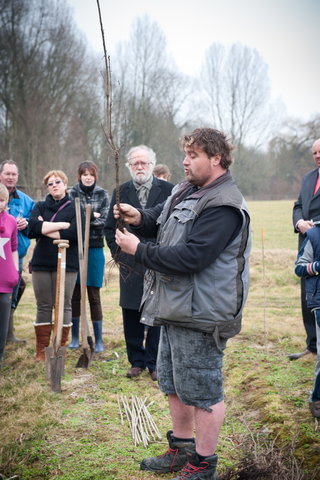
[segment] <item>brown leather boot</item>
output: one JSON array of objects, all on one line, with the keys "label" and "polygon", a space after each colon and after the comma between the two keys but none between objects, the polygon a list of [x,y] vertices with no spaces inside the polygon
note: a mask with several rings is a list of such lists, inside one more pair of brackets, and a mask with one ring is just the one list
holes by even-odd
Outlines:
[{"label": "brown leather boot", "polygon": [[44,362],[45,360],[45,347],[49,346],[52,327],[52,325],[50,324],[46,324],[44,325],[39,325],[35,326],[36,342],[36,361],[40,361]]},{"label": "brown leather boot", "polygon": [[70,331],[70,327],[63,327],[62,332],[61,342],[61,346],[65,346],[68,341],[69,331]]}]

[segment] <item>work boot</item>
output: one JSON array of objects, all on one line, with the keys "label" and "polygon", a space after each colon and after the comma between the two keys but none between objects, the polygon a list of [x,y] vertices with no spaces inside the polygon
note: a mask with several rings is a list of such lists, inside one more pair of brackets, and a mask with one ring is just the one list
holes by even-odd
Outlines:
[{"label": "work boot", "polygon": [[194,441],[173,440],[173,431],[167,431],[167,438],[169,445],[168,451],[161,455],[144,459],[140,465],[140,470],[146,470],[158,473],[165,473],[179,471],[185,466],[195,453],[195,445]]},{"label": "work boot", "polygon": [[72,330],[71,328],[72,334],[72,339],[69,345],[68,344],[68,348],[72,349],[76,349],[79,348],[79,326],[80,318],[78,317],[73,317],[72,320]]},{"label": "work boot", "polygon": [[36,361],[45,361],[45,347],[49,346],[52,327],[52,325],[51,324],[47,324],[43,325],[41,324],[35,326],[36,342]]},{"label": "work boot", "polygon": [[8,333],[7,336],[6,343],[26,343],[26,340],[20,339],[16,337],[14,331],[15,331],[14,326],[14,317],[13,319],[15,309],[12,308],[11,311],[9,321]]},{"label": "work boot", "polygon": [[181,472],[174,478],[171,480],[217,480],[216,471],[216,467],[218,459],[218,456],[214,454],[214,455],[206,457],[201,462],[196,452],[190,461],[186,466],[182,468]]},{"label": "work boot", "polygon": [[99,353],[103,352],[105,349],[102,339],[102,320],[98,321],[92,321],[95,339],[95,347],[94,352]]},{"label": "work boot", "polygon": [[61,345],[61,346],[65,346],[68,340],[68,339],[70,328],[69,326],[64,326],[62,330]]}]

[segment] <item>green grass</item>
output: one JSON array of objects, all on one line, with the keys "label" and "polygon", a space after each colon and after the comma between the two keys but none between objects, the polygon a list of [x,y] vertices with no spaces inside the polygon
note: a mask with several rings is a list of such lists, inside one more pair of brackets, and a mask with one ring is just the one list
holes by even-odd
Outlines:
[{"label": "green grass", "polygon": [[[16,317],[16,334],[29,340],[26,346],[9,346],[6,351],[5,364],[0,377],[0,431],[6,433],[2,437],[0,452],[0,472],[5,479],[16,475],[22,480],[139,480],[155,478],[150,473],[139,471],[139,463],[143,457],[161,453],[166,448],[165,433],[171,427],[167,401],[145,371],[139,379],[127,379],[125,375],[128,368],[121,321],[121,312],[118,306],[118,270],[108,268],[108,284],[102,290],[106,352],[96,355],[88,371],[74,368],[81,351],[68,351],[65,365],[66,373],[62,383],[62,394],[53,394],[45,378],[43,366],[34,361],[35,338],[32,324],[35,317],[35,305],[29,274],[25,274],[28,284]],[[266,451],[272,444],[285,450],[288,461],[296,462],[300,473],[282,479],[317,480],[311,474],[319,463],[320,441],[315,422],[308,410],[308,392],[312,386],[315,358],[308,356],[296,362],[289,362],[286,354],[304,348],[304,334],[300,310],[299,283],[293,272],[297,240],[291,224],[292,201],[278,202],[248,202],[252,217],[253,247],[251,258],[251,287],[244,315],[242,332],[229,342],[225,357],[225,384],[227,413],[218,448],[220,474],[234,468],[252,452],[261,451],[267,459]],[[135,446],[127,422],[121,423],[118,405],[118,395],[146,397],[151,403],[149,410],[163,436],[163,441],[153,441],[146,449],[140,444]],[[164,479],[172,478],[171,474],[160,477]],[[264,230],[264,245],[261,234],[262,226]]]},{"label": "green grass", "polygon": [[253,248],[261,250],[263,246],[267,249],[297,250],[298,240],[297,236],[293,230],[292,217],[293,201],[285,200],[282,201],[260,201],[248,202],[248,207],[251,215],[252,223],[252,228]]}]

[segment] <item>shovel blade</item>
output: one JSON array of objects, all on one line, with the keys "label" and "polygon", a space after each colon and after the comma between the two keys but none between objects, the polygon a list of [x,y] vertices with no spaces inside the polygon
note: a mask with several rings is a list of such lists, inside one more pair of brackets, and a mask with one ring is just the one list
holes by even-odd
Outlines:
[{"label": "shovel blade", "polygon": [[84,348],[82,353],[79,358],[75,368],[83,368],[88,369],[88,368],[90,365],[92,357],[92,353],[90,349],[86,348]]},{"label": "shovel blade", "polygon": [[66,350],[66,346],[60,346],[56,352],[53,346],[50,346],[45,348],[46,364],[46,374],[47,378],[51,383],[52,392],[53,391],[57,393],[61,393],[61,378],[64,374],[65,354]]}]

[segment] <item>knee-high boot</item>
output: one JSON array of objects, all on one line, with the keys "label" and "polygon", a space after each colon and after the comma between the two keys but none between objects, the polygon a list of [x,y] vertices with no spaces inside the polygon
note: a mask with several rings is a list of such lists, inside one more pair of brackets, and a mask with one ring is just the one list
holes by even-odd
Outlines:
[{"label": "knee-high boot", "polygon": [[8,331],[7,336],[6,343],[26,343],[26,340],[18,338],[15,336],[14,321],[14,315],[15,309],[13,308],[12,307],[10,315]]},{"label": "knee-high boot", "polygon": [[70,329],[70,326],[63,326],[62,333],[61,342],[61,346],[65,346],[68,340],[69,333]]},{"label": "knee-high boot", "polygon": [[76,349],[79,348],[79,326],[80,318],[78,317],[73,317],[72,320],[72,330],[71,328],[72,334],[72,339],[69,345],[68,344],[68,348],[72,349]]},{"label": "knee-high boot", "polygon": [[95,347],[94,352],[99,353],[103,352],[105,349],[102,338],[102,320],[98,321],[92,321],[94,331],[95,341]]},{"label": "knee-high boot", "polygon": [[45,347],[49,346],[52,327],[52,325],[51,324],[47,324],[43,325],[39,324],[41,325],[35,325],[36,343],[36,361],[44,361],[45,359]]}]

